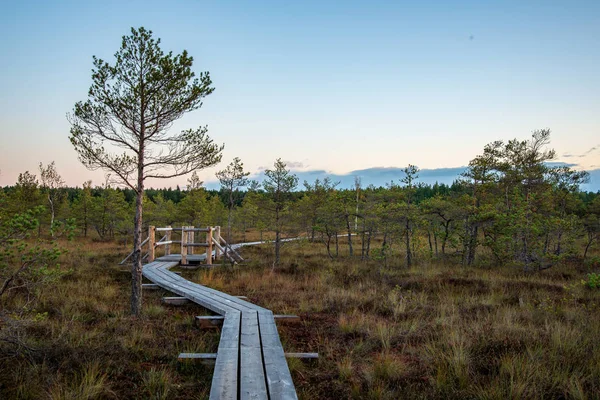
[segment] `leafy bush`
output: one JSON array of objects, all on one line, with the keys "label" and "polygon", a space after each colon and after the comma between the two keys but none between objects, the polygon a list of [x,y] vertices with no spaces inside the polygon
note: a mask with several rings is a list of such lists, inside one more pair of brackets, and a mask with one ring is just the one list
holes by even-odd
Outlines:
[{"label": "leafy bush", "polygon": [[[16,214],[4,220],[0,215],[0,297],[14,289],[23,289],[31,293],[36,286],[56,280],[64,274],[58,263],[58,258],[63,252],[55,242],[45,244],[41,240],[33,241],[29,240],[32,233],[36,231],[39,225],[39,217],[45,209],[40,206],[20,214]],[[55,223],[54,227],[59,231],[59,235],[66,234],[71,237],[74,226],[74,220],[68,220],[64,223]]]},{"label": "leafy bush", "polygon": [[587,287],[591,289],[600,289],[600,274],[596,273],[591,273],[587,275],[588,279],[586,280],[582,280],[582,284]]}]

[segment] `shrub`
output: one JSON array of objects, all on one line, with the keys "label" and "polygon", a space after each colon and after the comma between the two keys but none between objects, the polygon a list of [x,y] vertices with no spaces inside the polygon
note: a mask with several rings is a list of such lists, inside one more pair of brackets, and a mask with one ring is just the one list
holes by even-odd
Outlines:
[{"label": "shrub", "polygon": [[600,274],[596,273],[589,273],[587,276],[587,280],[582,280],[582,284],[587,287],[591,289],[600,289]]}]

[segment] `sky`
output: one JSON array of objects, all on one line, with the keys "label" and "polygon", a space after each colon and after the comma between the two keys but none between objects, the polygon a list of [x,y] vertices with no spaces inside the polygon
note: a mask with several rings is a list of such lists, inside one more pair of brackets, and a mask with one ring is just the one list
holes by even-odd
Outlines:
[{"label": "sky", "polygon": [[[157,1],[42,1],[2,2],[0,11],[0,186],[14,184],[20,171],[38,172],[38,164],[53,162],[68,185],[76,186],[91,178],[95,186],[104,183],[103,171],[88,171],[79,161],[68,139],[70,126],[66,117],[77,101],[86,100],[91,81],[92,55],[111,61],[122,39],[134,27],[144,26],[160,38],[163,50],[178,53],[185,49],[193,56],[195,72],[209,71],[216,91],[205,99],[203,107],[181,118],[172,129],[186,129],[208,124],[210,138],[225,145],[222,164],[198,173],[208,186],[215,185],[214,173],[238,156],[255,177],[280,157],[299,174],[309,177],[329,174],[353,181],[353,176],[362,174],[364,184],[389,178],[411,163],[443,182],[451,182],[448,171],[458,171],[483,150],[484,145],[495,140],[527,139],[534,129],[552,129],[552,147],[558,152],[557,160],[592,172],[588,190],[600,190],[600,1],[296,1]],[[154,187],[184,186],[186,177],[149,183]]]}]

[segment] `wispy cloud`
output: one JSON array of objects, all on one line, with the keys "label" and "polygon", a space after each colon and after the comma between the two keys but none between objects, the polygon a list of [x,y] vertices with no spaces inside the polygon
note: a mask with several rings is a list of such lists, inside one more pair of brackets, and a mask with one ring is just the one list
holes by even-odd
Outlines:
[{"label": "wispy cloud", "polygon": [[579,165],[575,163],[557,162],[545,162],[546,166],[551,167],[576,167]]},{"label": "wispy cloud", "polygon": [[565,158],[577,157],[578,158],[583,158],[594,152],[599,149],[600,149],[600,144],[599,144],[592,147],[583,153],[576,155],[568,153],[563,154],[562,157]]},{"label": "wispy cloud", "polygon": [[580,156],[581,157],[582,157],[591,153],[598,149],[600,146],[600,145],[597,145],[591,148]]},{"label": "wispy cloud", "polygon": [[284,160],[284,162],[288,168],[293,169],[299,169],[307,167],[303,162],[299,161],[290,161]]}]

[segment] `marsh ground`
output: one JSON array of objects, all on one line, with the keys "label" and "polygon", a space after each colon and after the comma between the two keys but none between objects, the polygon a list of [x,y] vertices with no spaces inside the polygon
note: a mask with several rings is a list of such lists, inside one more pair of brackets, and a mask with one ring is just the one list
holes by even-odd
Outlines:
[{"label": "marsh ground", "polygon": [[[491,398],[599,398],[600,388],[600,291],[586,288],[580,282],[587,272],[577,264],[558,267],[538,273],[525,274],[518,270],[502,268],[485,269],[450,266],[439,261],[425,262],[406,270],[399,258],[385,268],[376,262],[345,258],[330,261],[323,246],[303,241],[284,245],[282,266],[271,269],[272,250],[268,245],[242,249],[248,261],[245,265],[183,272],[186,278],[232,294],[249,296],[249,300],[280,314],[298,314],[303,321],[278,325],[285,350],[291,352],[319,352],[318,361],[288,360],[299,395],[303,399]],[[210,389],[211,367],[176,362],[178,352],[215,352],[218,344],[218,331],[203,331],[194,326],[193,316],[207,313],[200,306],[166,307],[159,304],[164,291],[145,291],[144,318],[129,318],[129,275],[127,269],[116,265],[127,251],[122,245],[79,240],[64,245],[70,249],[62,264],[73,272],[39,293],[36,301],[27,305],[25,296],[13,296],[2,303],[3,310],[22,310],[12,318],[19,322],[13,327],[4,326],[4,332],[13,331],[12,341],[1,343],[0,390],[1,398],[60,399],[99,398],[206,398]]]}]

